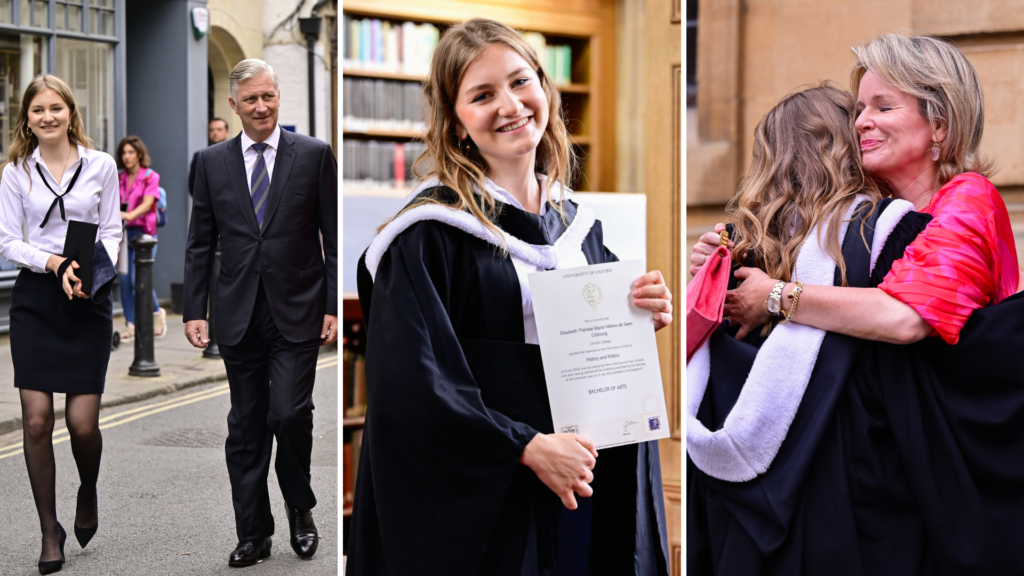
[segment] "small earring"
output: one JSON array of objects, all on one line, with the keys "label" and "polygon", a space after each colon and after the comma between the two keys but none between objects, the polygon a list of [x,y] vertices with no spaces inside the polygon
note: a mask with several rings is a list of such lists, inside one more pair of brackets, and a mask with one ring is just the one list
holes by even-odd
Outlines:
[{"label": "small earring", "polygon": [[464,155],[468,157],[472,151],[470,140],[468,137],[460,142],[460,148],[464,154]]},{"label": "small earring", "polygon": [[26,131],[27,135],[32,136],[33,134],[33,133],[30,127],[26,126]]},{"label": "small earring", "polygon": [[934,143],[931,152],[931,159],[938,162],[940,153],[939,143]]}]

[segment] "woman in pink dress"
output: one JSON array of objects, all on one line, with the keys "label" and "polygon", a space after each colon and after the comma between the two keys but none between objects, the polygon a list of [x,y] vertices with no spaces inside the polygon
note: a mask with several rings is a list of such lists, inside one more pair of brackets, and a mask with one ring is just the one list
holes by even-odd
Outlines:
[{"label": "woman in pink dress", "polygon": [[[156,202],[160,199],[159,183],[160,175],[150,168],[150,159],[145,145],[138,136],[130,135],[122,139],[117,148],[116,158],[119,171],[119,184],[122,207],[121,216],[126,226],[126,239],[129,243],[128,256],[128,272],[119,279],[121,299],[127,328],[121,339],[128,339],[134,337],[135,313],[135,274],[134,251],[129,241],[145,233],[156,238],[157,232]],[[166,312],[160,308],[154,289],[152,294],[154,315],[154,333],[158,338],[166,333]],[[156,246],[153,246],[153,257],[156,257]]]}]

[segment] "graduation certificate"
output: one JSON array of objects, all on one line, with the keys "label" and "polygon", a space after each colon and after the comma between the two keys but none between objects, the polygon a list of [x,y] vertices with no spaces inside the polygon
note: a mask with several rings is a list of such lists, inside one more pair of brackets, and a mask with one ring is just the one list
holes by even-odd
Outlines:
[{"label": "graduation certificate", "polygon": [[590,438],[601,448],[669,437],[667,415],[651,311],[633,305],[634,282],[645,273],[642,261],[634,260],[555,270],[529,274],[529,282],[555,432],[580,434]]}]

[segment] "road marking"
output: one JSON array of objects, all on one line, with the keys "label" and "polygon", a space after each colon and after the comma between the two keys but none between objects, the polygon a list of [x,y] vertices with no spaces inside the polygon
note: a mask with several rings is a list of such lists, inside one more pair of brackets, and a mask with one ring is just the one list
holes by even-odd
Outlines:
[{"label": "road marking", "polygon": [[[188,394],[172,399],[128,410],[99,419],[100,429],[105,430],[111,428],[171,409],[224,395],[230,392],[228,384],[223,384],[208,390]],[[23,441],[0,449],[0,460],[23,453]],[[70,439],[68,429],[65,427],[54,431],[51,444],[55,445]],[[318,359],[317,370],[335,366],[338,364],[338,355]]]}]

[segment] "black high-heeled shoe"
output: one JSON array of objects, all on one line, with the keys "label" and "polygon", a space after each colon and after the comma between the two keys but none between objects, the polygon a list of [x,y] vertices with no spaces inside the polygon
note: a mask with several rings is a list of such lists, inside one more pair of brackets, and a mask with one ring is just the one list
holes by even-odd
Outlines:
[{"label": "black high-heeled shoe", "polygon": [[61,557],[59,560],[43,561],[38,561],[38,570],[40,574],[48,574],[60,571],[65,561],[65,557],[64,550],[67,534],[63,528],[58,522],[58,527],[61,533],[60,547],[61,551]]},{"label": "black high-heeled shoe", "polygon": [[[80,527],[76,524],[73,526],[75,535],[81,547],[84,549],[95,534],[98,528],[98,520],[92,527]],[[97,498],[95,488],[92,493],[94,505],[98,508]],[[80,505],[81,495],[81,487],[78,493],[78,498],[79,502],[76,507]]]}]

